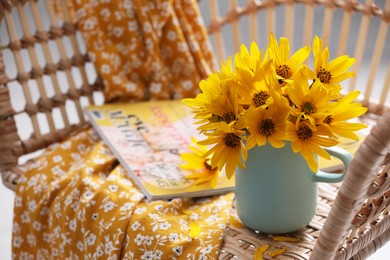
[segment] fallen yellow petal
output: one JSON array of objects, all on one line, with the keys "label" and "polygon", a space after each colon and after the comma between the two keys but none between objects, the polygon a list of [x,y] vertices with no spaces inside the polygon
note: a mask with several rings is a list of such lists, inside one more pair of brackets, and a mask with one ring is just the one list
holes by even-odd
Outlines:
[{"label": "fallen yellow petal", "polygon": [[298,237],[282,236],[274,236],[270,237],[275,241],[280,242],[299,242],[300,240],[300,238]]},{"label": "fallen yellow petal", "polygon": [[273,251],[269,253],[267,254],[272,257],[277,256],[282,254],[287,250],[283,248],[282,249],[278,249]]},{"label": "fallen yellow petal", "polygon": [[230,223],[233,227],[238,228],[243,228],[244,226],[242,223],[237,220],[232,216],[230,216]]},{"label": "fallen yellow petal", "polygon": [[193,238],[197,237],[200,233],[200,228],[198,224],[194,222],[195,223],[191,223],[190,228],[189,234],[191,238]]},{"label": "fallen yellow petal", "polygon": [[263,258],[263,253],[271,246],[268,244],[265,245],[261,247],[258,247],[256,248],[254,256],[254,260],[262,260]]},{"label": "fallen yellow petal", "polygon": [[261,247],[260,248],[261,252],[264,253],[267,249],[268,251],[268,249],[270,246],[271,245],[267,244]]},{"label": "fallen yellow petal", "polygon": [[262,248],[256,248],[254,256],[254,260],[263,260],[263,254],[260,249]]}]

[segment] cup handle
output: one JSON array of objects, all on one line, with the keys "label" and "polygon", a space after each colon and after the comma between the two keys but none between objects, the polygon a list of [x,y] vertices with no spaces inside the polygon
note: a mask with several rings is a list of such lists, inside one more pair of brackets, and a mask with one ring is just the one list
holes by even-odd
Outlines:
[{"label": "cup handle", "polygon": [[315,182],[337,183],[338,182],[342,181],[347,170],[352,160],[352,155],[347,151],[341,148],[337,147],[323,147],[330,155],[335,157],[341,160],[344,165],[344,172],[342,173],[337,174],[331,173],[327,173],[320,170],[315,174],[313,176]]}]

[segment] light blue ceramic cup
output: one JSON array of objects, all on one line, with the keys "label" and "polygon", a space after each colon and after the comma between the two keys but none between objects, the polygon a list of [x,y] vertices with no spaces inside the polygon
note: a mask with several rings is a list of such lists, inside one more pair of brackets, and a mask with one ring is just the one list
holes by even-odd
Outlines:
[{"label": "light blue ceramic cup", "polygon": [[343,162],[345,170],[343,174],[331,174],[320,171],[315,174],[311,171],[303,157],[299,153],[295,154],[292,150],[291,145],[288,141],[284,148],[276,149],[268,144],[261,147],[257,146],[250,150],[248,156],[245,169],[237,169],[235,175],[236,185],[235,192],[237,213],[243,223],[248,227],[257,231],[276,234],[293,232],[305,227],[312,219],[315,215],[317,202],[317,182],[324,182],[333,183],[342,181],[344,174],[353,157],[346,151],[338,147],[325,148],[331,155],[338,158]]}]

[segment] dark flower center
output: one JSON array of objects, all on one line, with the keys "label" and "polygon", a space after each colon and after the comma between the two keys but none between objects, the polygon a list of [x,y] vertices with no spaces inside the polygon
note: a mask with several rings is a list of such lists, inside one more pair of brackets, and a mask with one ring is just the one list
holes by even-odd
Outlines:
[{"label": "dark flower center", "polygon": [[284,64],[285,65],[280,65],[276,70],[276,74],[284,78],[285,79],[289,79],[291,76],[291,70],[288,66]]},{"label": "dark flower center", "polygon": [[223,142],[224,140],[224,144],[229,148],[233,148],[231,149],[237,148],[240,144],[240,142],[241,138],[237,135],[233,133],[227,133],[224,137]]},{"label": "dark flower center", "polygon": [[333,122],[333,120],[332,115],[328,115],[324,120],[323,123],[328,124],[328,125]]},{"label": "dark flower center", "polygon": [[259,129],[258,129],[261,134],[267,137],[275,133],[275,125],[272,119],[266,119],[262,120],[259,126]]},{"label": "dark flower center", "polygon": [[233,121],[236,120],[236,117],[234,113],[232,112],[228,112],[226,113],[221,117],[221,121],[223,121],[227,123],[228,124]]},{"label": "dark flower center", "polygon": [[228,112],[221,116],[213,114],[209,119],[209,121],[214,122],[226,122],[228,124],[233,121],[236,120],[236,117],[234,113],[232,112]]},{"label": "dark flower center", "polygon": [[305,126],[299,128],[298,133],[297,131],[298,138],[304,141],[308,140],[309,139],[313,136],[313,132],[309,127],[305,125]]},{"label": "dark flower center", "polygon": [[302,107],[302,112],[304,112],[306,114],[311,114],[316,112],[316,110],[315,106],[314,106],[309,102],[305,102]]},{"label": "dark flower center", "polygon": [[332,79],[332,75],[331,75],[330,71],[327,70],[321,67],[320,66],[320,70],[317,73],[317,78],[319,78],[322,83],[330,83],[331,79]]},{"label": "dark flower center", "polygon": [[265,91],[261,91],[255,94],[254,95],[252,100],[254,105],[257,107],[259,107],[265,104],[266,104],[267,99],[270,97],[269,93]]}]

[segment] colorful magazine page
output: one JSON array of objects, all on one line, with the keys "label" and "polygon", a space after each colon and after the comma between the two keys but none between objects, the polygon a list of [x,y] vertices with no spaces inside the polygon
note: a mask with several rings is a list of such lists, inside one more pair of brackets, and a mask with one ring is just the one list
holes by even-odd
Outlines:
[{"label": "colorful magazine page", "polygon": [[87,106],[86,111],[91,123],[98,133],[133,179],[149,199],[166,199],[180,197],[193,197],[206,196],[224,193],[234,190],[234,177],[229,180],[222,173],[216,186],[212,189],[208,183],[196,184],[192,181],[184,177],[192,173],[178,167],[181,163],[180,154],[187,151],[192,136],[198,139],[205,139],[199,136],[194,123],[193,115],[189,109],[179,101],[169,101],[155,101],[120,104],[107,104],[99,106]]}]

